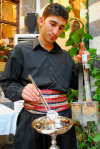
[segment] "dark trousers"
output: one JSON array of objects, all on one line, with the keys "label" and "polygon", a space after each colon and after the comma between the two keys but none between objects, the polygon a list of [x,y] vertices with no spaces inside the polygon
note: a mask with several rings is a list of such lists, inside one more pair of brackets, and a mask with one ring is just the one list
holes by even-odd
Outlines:
[{"label": "dark trousers", "polygon": [[[13,149],[49,149],[49,148],[51,145],[51,137],[48,135],[41,134],[35,130],[32,126],[32,121],[37,118],[45,115],[38,114],[34,114],[30,113],[23,108],[20,113],[18,117],[17,126],[17,130],[15,135],[15,139],[13,145]],[[57,136],[57,144],[60,148],[61,149],[77,149],[76,141],[75,128],[73,125],[72,128],[70,130],[63,134]],[[71,109],[69,108],[59,113],[60,116],[63,116],[71,118]]]}]

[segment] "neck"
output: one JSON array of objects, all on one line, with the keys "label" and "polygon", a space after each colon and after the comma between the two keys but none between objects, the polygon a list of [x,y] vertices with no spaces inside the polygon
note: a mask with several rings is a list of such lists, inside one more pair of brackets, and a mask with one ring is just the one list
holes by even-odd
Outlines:
[{"label": "neck", "polygon": [[49,50],[53,49],[54,46],[53,43],[46,42],[43,38],[42,36],[42,39],[40,35],[38,38],[38,39],[42,47],[46,49],[47,51],[51,51]]}]

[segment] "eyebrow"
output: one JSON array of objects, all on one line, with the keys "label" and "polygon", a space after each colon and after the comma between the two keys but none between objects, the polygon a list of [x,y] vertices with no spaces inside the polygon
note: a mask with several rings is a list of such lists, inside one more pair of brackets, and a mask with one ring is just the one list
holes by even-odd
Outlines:
[{"label": "eyebrow", "polygon": [[[57,22],[53,20],[49,20],[52,22],[53,22],[57,24]],[[60,26],[64,27],[66,26],[62,25]]]}]

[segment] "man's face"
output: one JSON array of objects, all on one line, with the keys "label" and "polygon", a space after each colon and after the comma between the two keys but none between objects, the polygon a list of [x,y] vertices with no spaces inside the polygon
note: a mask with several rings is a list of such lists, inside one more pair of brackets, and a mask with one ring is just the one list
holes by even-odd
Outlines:
[{"label": "man's face", "polygon": [[53,43],[59,36],[62,32],[65,26],[66,22],[67,21],[63,18],[59,16],[50,16],[48,17],[44,20],[43,16],[42,19],[43,19],[40,23],[41,27],[42,26],[41,30],[42,38],[44,38],[45,41],[49,43]]}]

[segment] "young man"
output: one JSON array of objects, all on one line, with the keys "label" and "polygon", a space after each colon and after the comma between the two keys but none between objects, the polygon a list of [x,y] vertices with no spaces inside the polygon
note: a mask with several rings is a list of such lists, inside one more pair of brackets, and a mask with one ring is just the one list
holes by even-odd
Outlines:
[{"label": "young man", "polygon": [[[2,83],[3,81],[2,88],[6,97],[10,99],[11,101],[24,100],[24,107],[21,111],[18,117],[16,134],[14,142],[13,149],[49,149],[51,142],[51,138],[50,136],[38,133],[33,127],[32,129],[32,124],[33,120],[46,114],[45,108],[41,102],[39,95],[39,93],[33,84],[29,81],[28,76],[30,74],[38,87],[41,91],[42,94],[48,94],[49,103],[50,107],[58,112],[60,116],[65,116],[71,118],[71,110],[68,106],[68,102],[66,97],[66,93],[68,92],[69,87],[74,89],[78,89],[78,78],[77,69],[74,62],[70,56],[67,51],[61,49],[59,45],[55,41],[59,36],[62,32],[68,19],[68,13],[65,7],[57,3],[54,3],[47,6],[44,11],[42,16],[39,21],[40,25],[41,25],[41,29],[39,37],[37,37],[32,41],[21,43],[15,46],[9,55],[5,69],[1,77]],[[75,130],[73,126],[69,131],[61,135],[57,135],[57,143],[60,149],[77,149],[76,142]]]}]

